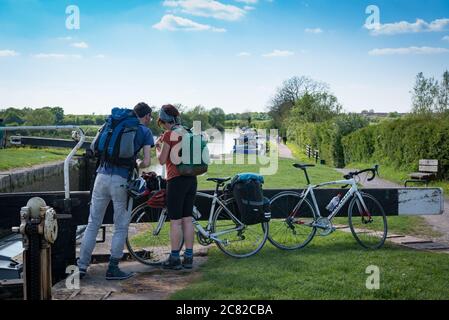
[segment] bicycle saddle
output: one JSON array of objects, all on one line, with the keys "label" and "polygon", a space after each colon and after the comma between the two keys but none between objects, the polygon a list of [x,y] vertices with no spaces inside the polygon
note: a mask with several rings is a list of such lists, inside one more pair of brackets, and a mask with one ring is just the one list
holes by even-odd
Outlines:
[{"label": "bicycle saddle", "polygon": [[301,164],[297,163],[292,165],[294,166],[294,167],[299,169],[303,169],[303,170],[307,168],[308,167],[315,167],[315,165],[313,164]]},{"label": "bicycle saddle", "polygon": [[228,178],[208,178],[207,181],[212,181],[219,184],[223,184],[223,183],[228,181],[231,180],[231,177],[226,177]]}]

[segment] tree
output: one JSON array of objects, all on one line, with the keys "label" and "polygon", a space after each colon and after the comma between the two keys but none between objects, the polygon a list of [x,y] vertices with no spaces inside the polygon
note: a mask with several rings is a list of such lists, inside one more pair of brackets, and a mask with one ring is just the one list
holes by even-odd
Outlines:
[{"label": "tree", "polygon": [[18,109],[13,108],[9,108],[4,111],[4,112],[2,116],[4,118],[4,122],[6,125],[10,125],[13,123],[15,123],[19,125],[22,125],[25,121],[24,119],[25,115],[23,111]]},{"label": "tree", "polygon": [[26,116],[25,121],[25,125],[30,126],[40,126],[53,125],[55,122],[55,116],[50,110],[43,108],[39,109],[37,109],[32,111],[28,114]]},{"label": "tree", "polygon": [[200,106],[197,106],[193,109],[184,113],[183,115],[183,119],[188,118],[190,118],[192,122],[196,121],[200,121],[202,130],[205,130],[211,127],[209,123],[209,117],[208,112],[203,106],[199,105]]},{"label": "tree", "polygon": [[430,114],[437,109],[437,104],[439,89],[438,82],[433,77],[429,78],[425,78],[421,71],[417,76],[414,88],[412,94],[413,94],[412,99],[413,99],[412,112],[416,114]]},{"label": "tree", "polygon": [[220,108],[214,108],[209,111],[209,115],[208,120],[211,126],[216,128],[221,131],[224,130],[225,120],[225,112]]},{"label": "tree", "polygon": [[443,78],[441,82],[440,81],[440,86],[438,96],[438,112],[445,112],[449,111],[449,71],[446,70],[443,75]]},{"label": "tree", "polygon": [[273,118],[274,124],[277,128],[282,128],[285,123],[284,121],[290,111],[298,100],[306,94],[313,94],[323,92],[327,92],[329,88],[325,83],[316,81],[308,77],[302,76],[301,77],[295,76],[283,82],[282,86],[278,88],[273,98],[269,107],[269,115]]},{"label": "tree", "polygon": [[338,101],[336,97],[326,92],[316,93],[312,94],[306,93],[304,96],[297,100],[291,112],[290,121],[297,122],[314,122],[312,123],[322,122],[326,121],[334,117],[340,113],[342,108]]},{"label": "tree", "polygon": [[64,109],[60,107],[52,107],[51,110],[55,116],[55,123],[58,125],[62,124],[64,119]]}]

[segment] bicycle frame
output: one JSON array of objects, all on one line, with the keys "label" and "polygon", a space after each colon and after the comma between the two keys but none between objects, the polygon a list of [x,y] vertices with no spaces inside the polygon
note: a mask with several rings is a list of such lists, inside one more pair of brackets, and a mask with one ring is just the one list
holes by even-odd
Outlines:
[{"label": "bicycle frame", "polygon": [[[209,216],[208,223],[205,230],[201,225],[198,220],[194,217],[192,217],[193,222],[195,229],[199,232],[205,237],[221,243],[223,241],[217,238],[217,237],[227,233],[243,230],[245,226],[225,205],[217,194],[216,190],[213,195],[208,194],[201,192],[197,192],[196,196],[204,197],[212,200],[212,203]],[[215,211],[217,204],[222,207],[239,226],[235,228],[214,233],[211,233],[211,227]],[[158,235],[160,232],[167,218],[167,210],[163,208],[163,211],[159,218],[157,228],[153,231],[153,235]],[[195,205],[193,209],[195,215],[195,210],[198,214],[199,212]]]},{"label": "bicycle frame", "polygon": [[321,212],[318,206],[314,192],[314,189],[330,185],[351,185],[351,187],[348,191],[343,197],[339,203],[336,207],[327,218],[331,220],[337,215],[347,202],[351,200],[355,194],[360,201],[356,203],[360,211],[366,213],[370,217],[369,211],[359,191],[356,183],[354,179],[347,180],[341,180],[329,182],[324,183],[316,185],[309,185],[306,190],[301,194],[302,198],[295,207],[292,212],[293,217],[295,214],[310,193],[315,210],[314,214],[318,215],[313,217],[315,220],[322,217]]},{"label": "bicycle frame", "polygon": [[[216,237],[230,232],[243,230],[245,226],[225,205],[222,201],[218,195],[216,190],[213,195],[208,194],[200,192],[197,192],[197,196],[204,197],[212,200],[212,204],[210,210],[209,218],[207,226],[205,230],[197,220],[193,216],[193,222],[196,230],[204,236],[213,240],[217,242],[224,242]],[[238,227],[227,230],[224,230],[220,232],[211,233],[210,230],[212,223],[213,217],[216,211],[217,204],[228,213],[233,220],[238,223]],[[193,210],[197,210],[199,212],[195,206]]]}]

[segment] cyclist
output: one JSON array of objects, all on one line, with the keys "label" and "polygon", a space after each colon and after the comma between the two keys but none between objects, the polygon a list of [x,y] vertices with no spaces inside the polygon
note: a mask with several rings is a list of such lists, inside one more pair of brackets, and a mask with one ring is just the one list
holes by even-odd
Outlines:
[{"label": "cyclist", "polygon": [[[77,262],[79,269],[81,278],[83,278],[86,274],[96,242],[96,238],[98,231],[101,226],[108,204],[112,199],[114,211],[114,232],[111,244],[111,255],[108,268],[106,275],[106,280],[122,280],[132,277],[133,273],[124,272],[119,267],[119,262],[123,256],[123,251],[127,235],[130,218],[130,213],[127,209],[127,201],[128,199],[127,190],[121,186],[126,184],[129,177],[131,168],[113,165],[106,162],[97,169],[98,174],[95,180],[92,196],[88,225],[83,238],[80,250],[80,257]],[[142,168],[148,167],[151,163],[150,150],[154,145],[153,136],[151,130],[146,126],[150,125],[152,109],[145,103],[140,103],[135,106],[134,111],[140,123],[134,142],[134,150],[136,155],[142,148],[144,152],[144,160],[137,159],[136,162],[137,167]]]},{"label": "cyclist", "polygon": [[[181,176],[174,162],[180,161],[178,153],[180,149],[178,145],[182,139],[181,135],[173,130],[181,125],[180,112],[172,105],[163,105],[159,114],[158,125],[166,130],[163,134],[156,142],[157,157],[161,165],[165,165],[167,174],[167,212],[170,219],[170,231],[171,253],[167,260],[162,264],[165,269],[170,269],[179,270],[183,267],[191,270],[193,262],[193,254],[194,228],[192,220],[192,215],[197,187],[197,178],[194,176]],[[184,240],[185,246],[184,258],[181,264],[179,244]]]}]

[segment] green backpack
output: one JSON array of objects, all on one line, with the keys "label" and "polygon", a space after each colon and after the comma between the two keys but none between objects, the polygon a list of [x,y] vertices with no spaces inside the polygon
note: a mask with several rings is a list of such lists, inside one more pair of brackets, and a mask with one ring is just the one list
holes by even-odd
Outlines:
[{"label": "green backpack", "polygon": [[206,139],[202,133],[198,134],[193,133],[190,129],[182,126],[179,126],[173,130],[182,136],[180,155],[182,161],[176,166],[181,176],[197,176],[206,173],[208,169],[208,164],[210,163],[209,152]]}]

